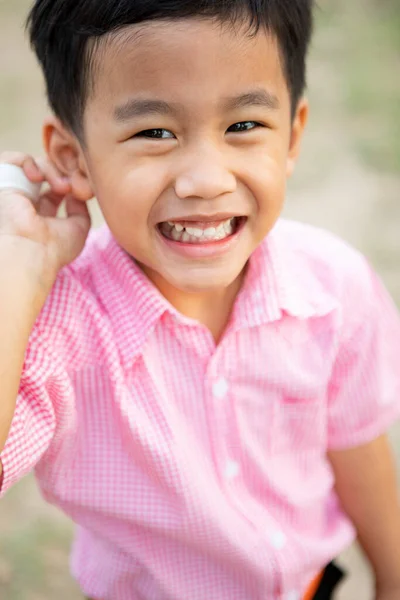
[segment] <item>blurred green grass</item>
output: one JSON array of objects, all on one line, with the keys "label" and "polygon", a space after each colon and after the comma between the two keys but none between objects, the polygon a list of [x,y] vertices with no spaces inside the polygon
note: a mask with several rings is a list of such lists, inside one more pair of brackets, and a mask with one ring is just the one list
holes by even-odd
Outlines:
[{"label": "blurred green grass", "polygon": [[344,98],[349,114],[351,130],[359,152],[366,163],[380,170],[400,173],[400,2],[396,0],[354,0],[350,2],[338,1],[323,4],[317,12],[317,35],[323,35],[333,29],[340,33],[340,44],[335,49],[334,59],[342,70],[345,84]]},{"label": "blurred green grass", "polygon": [[[382,169],[400,172],[400,4],[395,9],[394,4],[385,8],[383,4],[373,22],[369,19],[366,14],[359,10],[357,27],[349,30],[349,36],[353,58],[348,72],[349,84],[348,104],[355,121],[355,127],[361,153],[368,163]],[[378,113],[377,107],[381,108]]]},{"label": "blurred green grass", "polygon": [[68,571],[70,546],[72,541],[71,521],[61,517],[57,510],[45,504],[39,498],[37,489],[32,487],[31,478],[25,478],[22,482],[10,490],[5,499],[0,503],[0,600],[80,600],[82,597],[76,584],[72,579]]}]

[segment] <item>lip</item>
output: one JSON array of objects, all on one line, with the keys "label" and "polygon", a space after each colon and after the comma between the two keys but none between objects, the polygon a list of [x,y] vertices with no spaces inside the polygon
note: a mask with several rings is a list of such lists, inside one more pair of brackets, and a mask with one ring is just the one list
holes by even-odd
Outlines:
[{"label": "lip", "polygon": [[223,212],[225,213],[221,213],[209,214],[206,215],[201,213],[197,214],[192,214],[188,216],[181,216],[178,218],[168,218],[161,222],[179,223],[184,222],[202,222],[206,223],[210,222],[225,221],[232,218],[238,218],[246,216],[245,214],[241,213]]},{"label": "lip", "polygon": [[[249,219],[245,218],[236,232],[229,237],[222,240],[199,244],[176,242],[165,237],[157,230],[157,234],[164,244],[175,253],[184,258],[200,259],[205,258],[216,258],[230,251],[235,244],[237,244]],[[199,221],[199,215],[196,215],[196,220]],[[214,215],[211,217],[216,221],[216,216]]]}]

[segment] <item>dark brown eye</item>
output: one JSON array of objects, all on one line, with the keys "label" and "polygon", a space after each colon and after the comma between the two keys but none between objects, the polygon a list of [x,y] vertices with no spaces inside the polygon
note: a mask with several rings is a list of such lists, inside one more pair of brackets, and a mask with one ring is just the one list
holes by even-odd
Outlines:
[{"label": "dark brown eye", "polygon": [[164,129],[157,128],[155,129],[151,129],[145,130],[137,134],[136,133],[136,137],[144,137],[150,139],[174,139],[174,136],[175,137],[173,133],[169,131]]},{"label": "dark brown eye", "polygon": [[238,133],[250,131],[262,126],[262,125],[256,122],[252,121],[245,121],[243,122],[239,122],[229,127],[227,131],[231,133]]}]

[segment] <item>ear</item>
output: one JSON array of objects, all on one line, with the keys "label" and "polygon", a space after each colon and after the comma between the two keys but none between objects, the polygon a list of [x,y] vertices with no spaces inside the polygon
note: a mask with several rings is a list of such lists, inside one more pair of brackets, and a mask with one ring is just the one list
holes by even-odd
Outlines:
[{"label": "ear", "polygon": [[71,185],[72,195],[79,200],[87,201],[94,196],[93,188],[90,179],[89,171],[81,145],[76,136],[64,127],[60,120],[54,116],[50,116],[45,119],[43,126],[43,142],[46,153],[50,160],[64,176],[68,178]]},{"label": "ear", "polygon": [[293,121],[291,135],[289,151],[287,161],[287,178],[292,175],[300,153],[302,139],[308,119],[309,111],[309,104],[307,99],[304,98],[299,101]]}]

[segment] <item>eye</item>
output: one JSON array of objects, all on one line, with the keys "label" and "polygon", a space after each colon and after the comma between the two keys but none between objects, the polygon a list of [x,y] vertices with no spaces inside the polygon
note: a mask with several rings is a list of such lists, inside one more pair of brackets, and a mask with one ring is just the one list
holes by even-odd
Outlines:
[{"label": "eye", "polygon": [[135,137],[143,137],[149,139],[174,139],[175,137],[173,133],[168,130],[157,128],[159,129],[152,129],[144,130],[138,133]]},{"label": "eye", "polygon": [[245,121],[243,122],[239,122],[229,127],[227,131],[230,133],[238,133],[250,131],[260,127],[264,127],[260,123],[252,121]]}]

